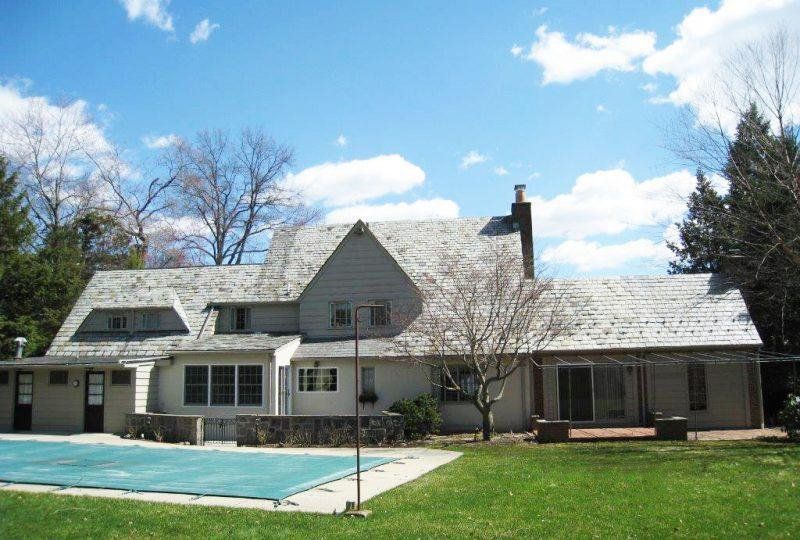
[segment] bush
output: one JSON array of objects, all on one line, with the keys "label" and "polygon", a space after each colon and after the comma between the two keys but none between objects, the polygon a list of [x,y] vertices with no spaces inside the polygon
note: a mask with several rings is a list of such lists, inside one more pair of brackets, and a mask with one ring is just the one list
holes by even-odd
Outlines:
[{"label": "bush", "polygon": [[783,408],[778,415],[779,422],[787,433],[789,438],[793,440],[800,440],[800,394],[789,394]]},{"label": "bush", "polygon": [[400,400],[392,404],[388,410],[391,412],[402,414],[404,418],[404,435],[407,440],[421,439],[431,434],[435,434],[439,432],[442,422],[441,416],[438,403],[432,395],[428,394],[422,394],[413,399],[406,399]]}]

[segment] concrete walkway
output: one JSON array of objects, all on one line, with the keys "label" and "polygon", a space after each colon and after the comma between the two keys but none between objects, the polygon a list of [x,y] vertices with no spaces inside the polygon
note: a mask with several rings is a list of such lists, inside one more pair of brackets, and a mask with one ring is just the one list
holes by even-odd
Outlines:
[{"label": "concrete walkway", "polygon": [[[108,497],[144,501],[234,507],[281,511],[297,511],[321,513],[339,513],[345,510],[347,501],[354,501],[356,497],[356,487],[355,474],[341,479],[327,483],[289,497],[279,503],[271,500],[229,497],[201,496],[152,492],[133,492],[111,489],[79,488],[67,488],[51,485],[13,483],[0,485],[0,489],[30,492],[45,492],[68,495]],[[361,473],[362,502],[417,478],[459,457],[459,452],[412,447],[408,448],[370,448],[362,450],[362,456],[393,457],[397,460]],[[163,448],[165,444],[149,441],[124,439],[110,434],[86,434],[64,435],[34,434],[0,434],[0,439],[15,440],[30,440],[119,445],[134,445]],[[222,445],[197,446],[168,445],[175,448],[238,452],[254,452],[292,454],[353,456],[356,451],[352,448],[257,448]]]}]

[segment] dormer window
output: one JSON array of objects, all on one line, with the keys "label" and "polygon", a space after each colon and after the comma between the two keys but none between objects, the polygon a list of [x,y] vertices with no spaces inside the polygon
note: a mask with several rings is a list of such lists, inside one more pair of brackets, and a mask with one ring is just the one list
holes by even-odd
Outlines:
[{"label": "dormer window", "polygon": [[387,326],[391,324],[391,305],[389,301],[385,300],[371,300],[369,303],[377,307],[370,308],[370,326],[376,327]]},{"label": "dormer window", "polygon": [[343,328],[352,326],[352,308],[350,302],[330,302],[330,326],[333,328]]},{"label": "dormer window", "polygon": [[107,330],[127,330],[127,316],[123,315],[112,315],[107,318]]},{"label": "dormer window", "polygon": [[251,308],[247,307],[233,307],[230,311],[230,327],[232,331],[247,331],[251,329]]},{"label": "dormer window", "polygon": [[157,330],[160,326],[160,314],[157,312],[143,312],[141,315],[141,330]]}]

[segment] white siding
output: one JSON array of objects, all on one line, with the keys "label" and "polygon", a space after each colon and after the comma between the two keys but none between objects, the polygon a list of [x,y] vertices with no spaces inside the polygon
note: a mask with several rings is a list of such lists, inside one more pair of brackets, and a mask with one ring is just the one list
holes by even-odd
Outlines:
[{"label": "white siding", "polygon": [[158,408],[158,400],[159,368],[153,365],[142,365],[135,368],[135,413],[155,412]]},{"label": "white siding", "polygon": [[353,335],[353,328],[329,328],[329,304],[333,301],[349,301],[354,304],[367,302],[371,300],[388,300],[392,302],[392,310],[396,320],[401,313],[412,309],[417,300],[416,292],[403,273],[387,253],[368,235],[368,234],[347,236],[338,252],[334,253],[301,299],[299,314],[300,329],[310,337],[340,337]]}]

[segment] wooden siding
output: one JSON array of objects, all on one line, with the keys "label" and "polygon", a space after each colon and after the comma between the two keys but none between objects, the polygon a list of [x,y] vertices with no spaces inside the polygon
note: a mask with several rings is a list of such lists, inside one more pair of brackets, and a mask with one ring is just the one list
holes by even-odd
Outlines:
[{"label": "wooden siding", "polygon": [[[244,305],[251,308],[251,332],[266,332],[289,333],[298,331],[298,305],[294,303],[282,303],[284,304]],[[221,307],[216,320],[215,333],[230,333],[230,314],[233,307]]]},{"label": "wooden siding", "polygon": [[[159,327],[157,331],[176,331],[185,330],[185,327],[175,311],[170,309],[153,310],[103,311],[92,311],[83,322],[80,326],[79,332],[107,332],[146,331],[155,331],[157,330],[143,330],[141,327],[141,314],[146,311],[147,312],[153,311],[159,313]],[[107,318],[112,315],[123,315],[127,316],[128,329],[124,330],[108,330]]]},{"label": "wooden siding", "polygon": [[403,312],[412,309],[417,303],[416,291],[405,275],[387,253],[367,234],[351,234],[343,242],[339,250],[335,252],[306,291],[301,298],[299,313],[299,329],[310,337],[345,337],[353,334],[353,328],[329,328],[329,304],[333,301],[351,301],[353,305],[374,300],[389,300],[392,304],[393,317],[396,321]]}]

